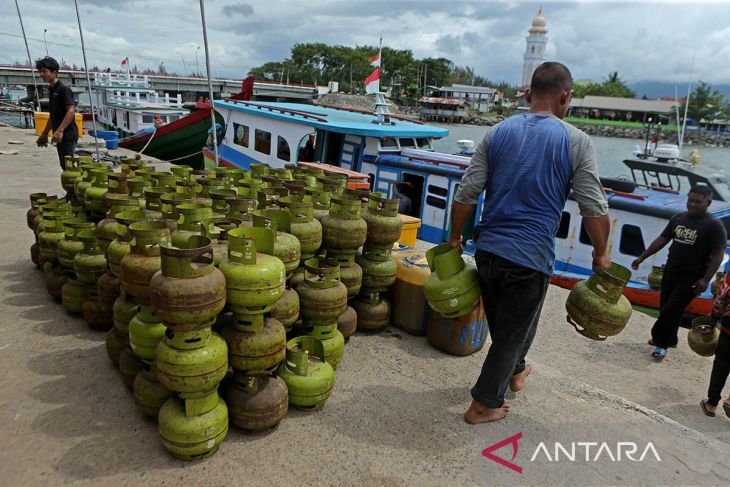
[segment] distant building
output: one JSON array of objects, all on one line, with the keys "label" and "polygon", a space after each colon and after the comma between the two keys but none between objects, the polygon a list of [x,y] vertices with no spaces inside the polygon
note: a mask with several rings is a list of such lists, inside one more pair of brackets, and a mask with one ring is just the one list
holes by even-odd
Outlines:
[{"label": "distant building", "polygon": [[584,118],[628,121],[641,122],[649,115],[661,115],[668,118],[678,104],[676,100],[670,99],[662,99],[652,100],[588,95],[583,98],[573,98],[569,104],[569,116]]},{"label": "distant building", "polygon": [[544,61],[545,48],[548,40],[547,35],[548,32],[545,19],[540,8],[533,20],[526,39],[526,49],[523,58],[522,87],[529,87],[534,70]]},{"label": "distant building", "polygon": [[498,90],[492,88],[459,84],[454,84],[450,86],[438,87],[429,86],[429,96],[425,96],[419,99],[422,120],[449,122],[460,122],[467,118],[470,110],[485,113],[490,111],[494,105]]}]

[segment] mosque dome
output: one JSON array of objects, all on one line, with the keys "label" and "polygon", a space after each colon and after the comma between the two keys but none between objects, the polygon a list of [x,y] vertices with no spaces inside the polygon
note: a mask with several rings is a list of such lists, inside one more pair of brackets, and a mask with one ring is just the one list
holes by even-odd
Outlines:
[{"label": "mosque dome", "polygon": [[540,8],[537,14],[533,19],[531,27],[529,30],[531,32],[547,32],[545,19]]}]

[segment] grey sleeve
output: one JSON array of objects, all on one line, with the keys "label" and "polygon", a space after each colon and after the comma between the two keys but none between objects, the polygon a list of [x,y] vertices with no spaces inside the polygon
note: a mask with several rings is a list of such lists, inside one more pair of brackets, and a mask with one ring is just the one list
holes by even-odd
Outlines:
[{"label": "grey sleeve", "polygon": [[594,217],[607,215],[609,211],[607,197],[599,178],[595,149],[589,136],[574,127],[570,126],[571,153],[572,157],[573,173],[572,187],[574,196],[579,207],[580,214],[585,217]]},{"label": "grey sleeve", "polygon": [[488,172],[487,157],[488,140],[491,133],[491,129],[489,129],[482,140],[478,145],[472,157],[468,168],[462,179],[458,190],[454,198],[455,201],[465,204],[476,204],[481,193],[484,189],[487,181]]}]

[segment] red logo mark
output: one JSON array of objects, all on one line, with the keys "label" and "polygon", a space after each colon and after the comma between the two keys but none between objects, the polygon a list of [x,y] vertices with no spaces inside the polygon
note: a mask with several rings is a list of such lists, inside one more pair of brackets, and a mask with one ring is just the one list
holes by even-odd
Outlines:
[{"label": "red logo mark", "polygon": [[[523,433],[521,432],[513,436],[506,438],[486,448],[482,452],[483,456],[520,474],[522,474],[522,467],[516,465],[512,462],[516,457],[519,447],[518,441],[523,437]],[[509,444],[511,444],[513,448],[513,452],[511,461],[506,460],[493,454],[494,451],[499,449]]]}]

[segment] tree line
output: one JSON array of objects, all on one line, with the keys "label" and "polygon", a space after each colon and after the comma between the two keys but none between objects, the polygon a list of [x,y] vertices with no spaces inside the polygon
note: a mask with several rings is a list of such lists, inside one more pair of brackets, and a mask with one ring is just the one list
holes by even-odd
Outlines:
[{"label": "tree line", "polygon": [[[340,45],[331,46],[323,43],[299,43],[292,46],[290,56],[282,61],[268,62],[250,70],[249,74],[260,80],[307,84],[322,84],[332,81],[338,82],[340,91],[351,93],[364,93],[363,81],[374,69],[368,61],[379,52],[376,46],[360,46],[352,47]],[[410,98],[416,98],[428,92],[427,86],[446,86],[455,83],[472,84],[478,86],[489,86],[506,91],[505,96],[514,95],[514,88],[505,82],[493,82],[484,77],[475,74],[473,68],[458,66],[448,59],[442,57],[436,58],[429,57],[417,59],[411,50],[393,49],[384,45],[382,49],[381,88],[390,87],[394,94]]]}]

